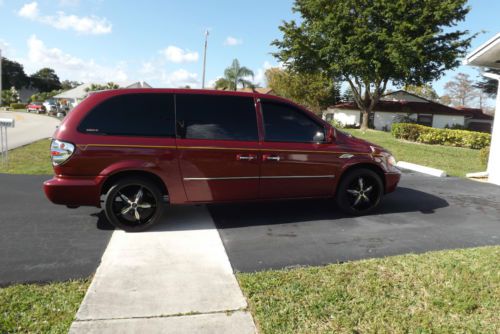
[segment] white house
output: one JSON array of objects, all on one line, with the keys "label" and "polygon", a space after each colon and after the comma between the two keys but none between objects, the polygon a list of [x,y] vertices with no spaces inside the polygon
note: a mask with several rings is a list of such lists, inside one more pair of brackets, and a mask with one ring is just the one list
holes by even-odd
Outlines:
[{"label": "white house", "polygon": [[[493,117],[483,114],[481,110],[468,108],[454,108],[432,101],[402,90],[399,90],[383,96],[375,107],[370,120],[371,126],[378,130],[391,130],[392,123],[400,121],[404,117],[410,117],[420,124],[440,128],[450,127],[456,125],[474,128],[476,130],[490,132]],[[362,115],[355,102],[348,102],[335,105],[323,112],[323,119],[330,121],[335,120],[345,125],[349,125],[360,126]]]},{"label": "white house", "polygon": [[[74,88],[61,93],[54,96],[54,99],[59,100],[65,100],[72,107],[76,106],[79,103],[86,97],[88,96],[88,92],[85,90],[93,84],[91,83],[84,83]],[[143,81],[131,81],[129,82],[121,82],[115,83],[121,88],[153,88],[149,84]]]},{"label": "white house", "polygon": [[[483,74],[499,82],[496,100],[496,108],[493,126],[492,137],[490,149],[490,153],[487,172],[489,177],[489,182],[500,185],[500,116],[500,75],[489,73]],[[497,33],[496,35],[471,53],[466,59],[465,63],[472,66],[495,69],[500,69],[500,33]]]}]

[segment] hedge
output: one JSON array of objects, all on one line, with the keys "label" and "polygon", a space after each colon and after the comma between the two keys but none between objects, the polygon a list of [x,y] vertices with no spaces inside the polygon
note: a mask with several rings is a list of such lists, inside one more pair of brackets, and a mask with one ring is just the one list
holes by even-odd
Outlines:
[{"label": "hedge", "polygon": [[403,123],[397,123],[392,125],[391,133],[395,138],[408,140],[428,144],[435,144],[460,147],[475,149],[481,149],[490,145],[491,139],[491,134],[486,133],[464,130],[444,129],[434,128],[417,124]]},{"label": "hedge", "polygon": [[26,104],[20,103],[11,103],[10,106],[12,109],[24,109],[26,106]]}]

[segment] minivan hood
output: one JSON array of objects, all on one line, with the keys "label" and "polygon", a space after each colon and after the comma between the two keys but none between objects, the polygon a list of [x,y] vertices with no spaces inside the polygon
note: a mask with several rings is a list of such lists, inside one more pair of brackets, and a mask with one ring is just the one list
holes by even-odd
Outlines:
[{"label": "minivan hood", "polygon": [[354,136],[348,133],[338,129],[335,129],[336,133],[336,141],[340,144],[342,144],[350,146],[357,147],[364,151],[372,152],[374,147],[378,150],[388,152],[388,151],[379,145]]}]

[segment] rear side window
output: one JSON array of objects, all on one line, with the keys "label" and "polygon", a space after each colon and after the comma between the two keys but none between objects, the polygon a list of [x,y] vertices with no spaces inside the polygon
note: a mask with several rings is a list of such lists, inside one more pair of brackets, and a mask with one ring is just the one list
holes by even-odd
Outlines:
[{"label": "rear side window", "polygon": [[175,137],[175,119],[174,98],[173,94],[168,94],[158,93],[152,94],[144,93],[142,94],[135,94],[119,95],[106,100],[92,109],[83,120],[78,128],[79,132],[108,135],[137,136],[166,137]]},{"label": "rear side window", "polygon": [[315,136],[319,133],[324,133],[324,128],[302,111],[290,105],[272,101],[267,101],[263,100],[261,104],[263,116],[265,132],[265,140],[272,142],[301,142],[306,143],[311,142],[315,142]]},{"label": "rear side window", "polygon": [[178,124],[177,130],[179,138],[192,139],[237,140],[242,141],[258,141],[258,133],[256,115],[254,101],[252,97],[223,96],[195,94],[177,94],[176,99],[177,120]]}]

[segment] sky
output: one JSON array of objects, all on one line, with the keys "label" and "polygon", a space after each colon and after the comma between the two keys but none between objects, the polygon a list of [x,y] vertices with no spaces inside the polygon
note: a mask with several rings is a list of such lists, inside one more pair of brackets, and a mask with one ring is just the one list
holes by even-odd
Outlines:
[{"label": "sky", "polygon": [[[0,47],[4,57],[23,63],[26,72],[30,74],[43,67],[52,67],[62,80],[66,79],[87,82],[118,82],[143,80],[156,87],[178,87],[186,85],[201,87],[203,58],[204,32],[209,30],[206,78],[207,85],[212,85],[236,57],[244,67],[254,70],[256,83],[265,85],[264,73],[267,68],[279,65],[271,53],[277,51],[269,44],[282,36],[278,28],[282,21],[298,17],[291,11],[293,0],[262,0],[246,1],[224,0],[135,1],[101,0],[46,0],[28,1],[0,0]],[[470,0],[471,11],[464,22],[459,23],[458,28],[481,33],[472,43],[471,51],[500,31],[500,0]],[[443,78],[432,84],[440,96],[444,93],[443,85],[459,72],[466,72],[476,79],[478,71],[467,66],[462,66],[452,71],[448,71]]]}]

